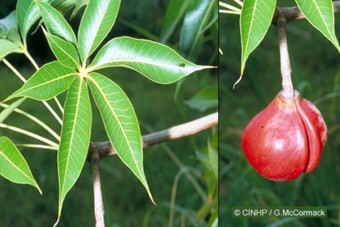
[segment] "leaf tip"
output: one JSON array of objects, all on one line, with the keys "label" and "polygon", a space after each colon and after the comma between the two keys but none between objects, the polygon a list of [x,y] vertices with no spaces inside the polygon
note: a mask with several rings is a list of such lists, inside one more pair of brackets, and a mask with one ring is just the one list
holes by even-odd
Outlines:
[{"label": "leaf tip", "polygon": [[35,186],[39,192],[41,196],[43,194],[41,188],[36,184]]},{"label": "leaf tip", "polygon": [[233,85],[233,89],[235,89],[236,85],[242,80],[243,76],[243,74],[241,74],[238,79]]},{"label": "leaf tip", "polygon": [[53,227],[56,227],[58,224],[60,220],[60,216],[58,214],[58,219],[57,220],[54,224]]},{"label": "leaf tip", "polygon": [[152,192],[148,192],[149,196],[149,197],[151,201],[154,205],[157,205],[153,198],[152,194],[150,193]]}]

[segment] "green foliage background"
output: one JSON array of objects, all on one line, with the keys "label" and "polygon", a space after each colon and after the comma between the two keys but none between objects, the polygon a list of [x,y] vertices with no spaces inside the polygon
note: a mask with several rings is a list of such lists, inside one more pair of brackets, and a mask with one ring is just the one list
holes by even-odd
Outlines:
[{"label": "green foliage background", "polygon": [[[101,173],[106,222],[107,226],[162,226],[168,225],[170,197],[175,176],[179,173],[179,168],[167,154],[172,154],[186,166],[204,191],[207,191],[206,168],[199,158],[206,153],[207,143],[217,135],[209,130],[192,137],[145,149],[144,154],[144,165],[150,188],[153,193],[157,206],[151,203],[143,187],[133,175],[116,157],[108,157],[101,162]],[[184,103],[201,89],[208,86],[216,86],[217,80],[217,70],[206,70],[190,76],[183,84],[175,99],[176,85],[156,85],[130,70],[124,69],[105,70],[105,74],[111,78],[124,89],[134,105],[137,114],[140,121],[142,134],[146,134],[153,130],[158,131],[180,123],[192,120],[207,112],[202,113],[190,108]],[[58,187],[57,176],[56,153],[51,151],[27,149],[21,149],[34,175],[42,189],[44,194],[40,196],[32,187],[15,185],[0,177],[0,226],[51,226],[56,220]],[[163,16],[167,5],[167,1],[123,1],[117,22],[109,37],[128,35],[138,38],[147,38],[139,31],[134,30],[131,25],[135,25],[153,34],[157,37],[160,31]],[[59,226],[94,226],[92,179],[91,167],[87,163],[78,181],[65,200],[62,218]],[[181,221],[195,222],[196,213],[203,205],[202,200],[188,180],[182,175],[177,190],[174,224],[178,225]],[[28,45],[34,56],[38,58],[38,63],[42,64],[53,59],[45,39],[39,31],[29,38]],[[0,100],[21,86],[21,82],[1,63],[0,68]],[[46,109],[36,101],[28,100],[23,104],[22,108],[36,116],[41,117],[47,123],[53,127],[58,128],[52,117],[48,117]],[[197,61],[198,64],[217,64],[213,57],[216,47],[213,43],[207,41],[204,45]],[[94,115],[92,141],[102,141],[107,140],[97,109],[93,107]],[[15,64],[24,75],[32,75],[33,70],[21,56],[11,56],[7,58]],[[24,125],[27,129],[44,134],[30,122],[17,115],[8,118],[8,124]],[[30,142],[27,138],[19,136],[9,131],[0,130],[0,135],[5,135],[19,143]],[[180,30],[179,29],[169,42],[172,47],[178,50],[178,42]],[[78,17],[73,21],[75,28],[79,22]]]},{"label": "green foliage background", "polygon": [[[294,86],[303,97],[314,102],[323,115],[328,126],[328,140],[318,167],[310,174],[304,175],[297,180],[290,182],[271,182],[261,177],[248,163],[242,151],[241,144],[241,138],[243,130],[252,117],[266,107],[269,103],[281,89],[281,84],[278,41],[276,29],[272,25],[264,40],[248,60],[243,78],[233,91],[232,87],[240,72],[240,59],[241,53],[238,16],[221,14],[220,19],[220,47],[224,53],[219,60],[219,73],[220,139],[219,147],[220,161],[219,165],[220,181],[219,191],[220,217],[220,226],[334,226],[339,224],[340,198],[339,200],[340,186],[339,178],[340,174],[339,162],[340,158],[340,133],[339,129],[340,119],[340,89],[339,91],[340,67],[339,54],[335,47],[305,20],[294,21],[288,24],[288,40]],[[232,218],[232,210],[234,206],[267,208],[282,206],[324,206],[327,211],[327,218],[313,219],[275,217],[269,218]],[[338,12],[335,16],[336,32],[338,39],[340,32],[340,16]],[[278,5],[283,6],[295,5],[293,1],[278,1]]]}]

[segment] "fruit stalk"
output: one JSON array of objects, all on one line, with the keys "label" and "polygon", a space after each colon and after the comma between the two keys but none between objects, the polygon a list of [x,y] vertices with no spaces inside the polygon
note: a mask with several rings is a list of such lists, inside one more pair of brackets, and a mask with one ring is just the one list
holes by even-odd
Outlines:
[{"label": "fruit stalk", "polygon": [[290,100],[294,100],[294,90],[291,78],[291,67],[289,57],[289,56],[286,31],[286,25],[287,23],[286,18],[284,15],[280,15],[277,21],[278,34],[279,38],[280,60],[282,83],[283,90],[282,94],[285,98]]}]

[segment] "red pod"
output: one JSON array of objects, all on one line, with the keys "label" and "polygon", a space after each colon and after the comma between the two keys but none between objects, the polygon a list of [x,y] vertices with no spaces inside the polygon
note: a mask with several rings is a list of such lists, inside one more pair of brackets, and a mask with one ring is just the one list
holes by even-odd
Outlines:
[{"label": "red pod", "polygon": [[300,97],[299,93],[295,91],[294,99],[292,100],[285,98],[281,91],[268,106],[250,121],[245,130],[242,139],[242,144],[243,150],[250,164],[264,177],[271,180],[282,181],[292,180],[297,178],[303,173],[307,173],[313,170],[317,165],[320,159],[323,147],[327,139],[327,128],[325,123],[321,114],[314,104],[307,100]]}]

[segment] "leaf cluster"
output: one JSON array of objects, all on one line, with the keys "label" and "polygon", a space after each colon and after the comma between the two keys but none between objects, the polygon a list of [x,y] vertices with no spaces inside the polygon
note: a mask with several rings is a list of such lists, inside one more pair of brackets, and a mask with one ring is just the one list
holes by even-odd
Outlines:
[{"label": "leaf cluster", "polygon": [[[91,95],[99,111],[107,134],[113,147],[120,159],[134,174],[144,186],[151,200],[153,200],[144,172],[143,161],[142,140],[137,117],[131,102],[123,90],[114,81],[96,71],[104,68],[121,67],[132,69],[152,81],[159,84],[166,84],[173,83],[196,71],[210,67],[197,65],[182,57],[172,49],[162,44],[147,40],[123,36],[114,38],[106,43],[102,43],[114,25],[120,8],[121,0],[87,1],[64,1],[60,0],[48,1],[19,0],[16,7],[16,11],[0,21],[0,60],[4,60],[7,55],[14,53],[22,53],[31,59],[27,49],[27,37],[30,31],[37,22],[41,28],[56,59],[40,67],[35,64],[37,71],[27,80],[21,79],[25,82],[22,87],[9,96],[4,102],[8,102],[18,98],[20,99],[7,106],[0,116],[0,124],[28,98],[43,102],[53,99],[58,103],[57,96],[66,92],[67,96],[63,106],[59,105],[63,116],[61,121],[62,129],[60,135],[55,136],[58,142],[48,144],[58,151],[57,158],[59,189],[59,196],[58,221],[61,215],[62,207],[67,194],[73,187],[81,172],[87,157],[91,138],[92,114]],[[41,191],[29,170],[27,163],[13,143],[7,137],[1,137],[1,153],[4,158],[0,160],[5,165],[0,165],[0,174],[12,181],[18,183],[31,184]],[[83,6],[87,6],[81,18],[79,29],[77,35],[63,15],[73,9],[71,17],[77,14]],[[207,7],[212,4],[207,0]],[[197,36],[190,38],[195,41]]]}]

